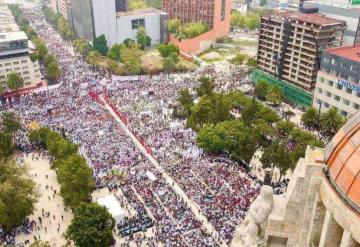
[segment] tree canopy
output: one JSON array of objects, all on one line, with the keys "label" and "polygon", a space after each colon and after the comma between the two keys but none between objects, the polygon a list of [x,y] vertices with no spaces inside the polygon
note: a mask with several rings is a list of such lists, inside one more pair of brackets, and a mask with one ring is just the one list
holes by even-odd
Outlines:
[{"label": "tree canopy", "polygon": [[13,90],[17,90],[22,87],[24,86],[24,81],[22,77],[18,74],[14,72],[12,72],[7,75],[7,84],[9,88],[9,89]]},{"label": "tree canopy", "polygon": [[75,245],[79,247],[103,247],[110,246],[112,242],[113,238],[112,231],[115,224],[115,221],[105,207],[101,207],[101,206],[95,203],[82,203],[75,209],[74,217],[71,222],[66,232],[66,238],[70,240],[74,241]]},{"label": "tree canopy", "polygon": [[137,32],[136,39],[139,46],[142,50],[151,46],[151,38],[148,36],[144,27],[139,27],[138,31]]},{"label": "tree canopy", "polygon": [[106,56],[109,48],[108,49],[107,41],[105,37],[105,35],[101,35],[97,37],[96,36],[93,42],[93,48],[94,50],[99,52],[101,55]]}]

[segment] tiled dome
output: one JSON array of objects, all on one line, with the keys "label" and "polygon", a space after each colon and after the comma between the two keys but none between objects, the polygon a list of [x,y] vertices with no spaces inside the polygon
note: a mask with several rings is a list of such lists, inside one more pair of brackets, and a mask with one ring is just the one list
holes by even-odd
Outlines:
[{"label": "tiled dome", "polygon": [[329,168],[329,174],[336,185],[337,189],[340,190],[341,194],[346,195],[356,206],[360,206],[360,112],[348,120],[348,121],[338,132],[327,146],[325,153],[325,161]]}]

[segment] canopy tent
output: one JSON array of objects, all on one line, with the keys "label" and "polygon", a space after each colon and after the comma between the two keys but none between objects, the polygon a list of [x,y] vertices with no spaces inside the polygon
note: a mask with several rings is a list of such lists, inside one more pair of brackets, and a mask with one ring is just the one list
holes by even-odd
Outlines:
[{"label": "canopy tent", "polygon": [[116,222],[116,224],[119,224],[123,222],[125,218],[125,213],[123,209],[121,207],[118,201],[115,197],[114,195],[110,195],[97,199],[97,203],[102,206],[106,207],[110,214],[112,215]]}]

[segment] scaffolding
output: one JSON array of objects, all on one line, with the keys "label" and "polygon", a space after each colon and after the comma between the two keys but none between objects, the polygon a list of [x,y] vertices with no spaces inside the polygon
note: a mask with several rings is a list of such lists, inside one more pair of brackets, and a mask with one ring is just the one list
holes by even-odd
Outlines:
[{"label": "scaffolding", "polygon": [[254,84],[256,84],[260,81],[265,81],[269,83],[270,85],[274,85],[279,86],[283,92],[285,99],[297,105],[304,107],[308,107],[312,105],[313,98],[312,94],[287,82],[276,77],[270,74],[265,72],[258,69],[253,69],[252,74],[252,80]]}]

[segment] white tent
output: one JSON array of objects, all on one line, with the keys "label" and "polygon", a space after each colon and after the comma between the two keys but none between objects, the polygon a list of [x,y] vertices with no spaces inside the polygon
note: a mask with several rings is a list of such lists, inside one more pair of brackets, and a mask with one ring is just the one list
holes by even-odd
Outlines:
[{"label": "white tent", "polygon": [[97,203],[102,206],[106,207],[111,215],[112,215],[116,222],[116,224],[118,224],[124,221],[125,217],[125,213],[123,209],[121,207],[117,199],[113,195],[110,195],[97,199]]},{"label": "white tent", "polygon": [[147,176],[149,180],[153,181],[157,180],[156,179],[155,175],[151,172],[150,171],[146,171],[146,176]]}]

